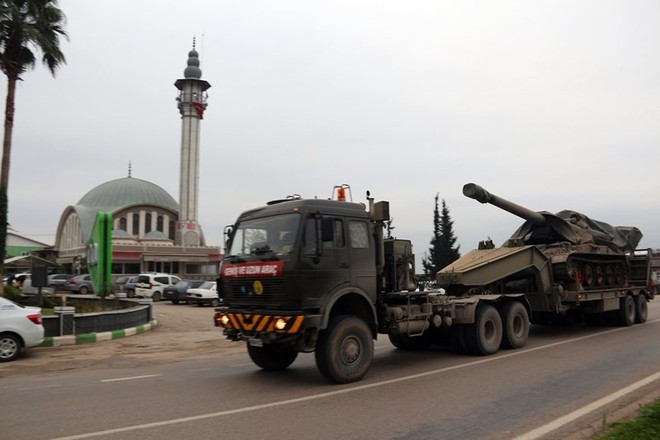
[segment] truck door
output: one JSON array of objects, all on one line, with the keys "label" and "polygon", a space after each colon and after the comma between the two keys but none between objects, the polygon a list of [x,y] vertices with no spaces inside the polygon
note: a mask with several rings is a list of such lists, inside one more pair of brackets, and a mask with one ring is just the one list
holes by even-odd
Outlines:
[{"label": "truck door", "polygon": [[346,244],[344,219],[328,216],[313,216],[306,220],[303,244],[303,254],[301,260],[301,285],[305,290],[304,297],[315,302],[331,292],[348,285],[351,279],[349,254]]}]

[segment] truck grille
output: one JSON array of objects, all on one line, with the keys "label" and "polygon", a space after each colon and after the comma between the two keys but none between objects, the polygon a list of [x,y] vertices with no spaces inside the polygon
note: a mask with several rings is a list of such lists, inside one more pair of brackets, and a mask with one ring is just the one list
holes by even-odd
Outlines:
[{"label": "truck grille", "polygon": [[291,298],[287,292],[292,292],[288,287],[287,279],[280,277],[274,278],[260,277],[258,278],[227,278],[221,279],[221,285],[219,290],[225,306],[236,307],[254,306],[254,308],[275,309],[289,308],[299,306],[299,301],[295,298]]}]

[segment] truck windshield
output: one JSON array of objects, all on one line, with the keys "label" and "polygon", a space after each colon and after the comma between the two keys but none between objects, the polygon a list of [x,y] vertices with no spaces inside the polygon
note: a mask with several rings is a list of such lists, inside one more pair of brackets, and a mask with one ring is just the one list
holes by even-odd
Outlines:
[{"label": "truck windshield", "polygon": [[300,221],[300,214],[292,213],[243,221],[236,225],[229,252],[229,256],[266,255],[289,255],[293,251]]}]

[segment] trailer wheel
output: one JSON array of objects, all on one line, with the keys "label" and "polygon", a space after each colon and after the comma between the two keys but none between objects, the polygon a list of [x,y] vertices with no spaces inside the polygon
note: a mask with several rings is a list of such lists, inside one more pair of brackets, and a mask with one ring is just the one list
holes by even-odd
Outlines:
[{"label": "trailer wheel", "polygon": [[474,323],[469,325],[465,329],[465,342],[469,354],[478,355],[489,355],[497,352],[502,342],[502,323],[501,318],[497,310],[492,305],[482,304],[477,309]]},{"label": "trailer wheel", "polygon": [[639,294],[635,299],[635,323],[643,323],[647,321],[648,313],[648,305],[646,296],[643,294]]},{"label": "trailer wheel", "polygon": [[428,349],[432,344],[432,339],[428,330],[421,335],[417,336],[410,336],[406,334],[388,334],[391,343],[398,349],[406,351],[423,351]]},{"label": "trailer wheel", "polygon": [[618,324],[621,326],[631,326],[635,323],[636,317],[636,312],[635,301],[631,295],[627,295],[620,298],[620,304],[618,312]]},{"label": "trailer wheel", "polygon": [[516,301],[505,303],[501,310],[503,328],[502,347],[515,349],[524,347],[527,341],[529,332],[529,319],[527,311],[523,304]]},{"label": "trailer wheel", "polygon": [[359,381],[365,375],[371,364],[373,359],[374,346],[370,330],[364,321],[354,316],[342,315],[332,319],[327,328],[320,333],[315,352],[315,359],[317,367],[323,376],[329,380],[341,384]]},{"label": "trailer wheel", "polygon": [[265,370],[272,371],[277,371],[284,370],[294,362],[298,355],[298,352],[278,345],[265,345],[262,347],[253,346],[247,343],[247,350],[250,357],[254,364]]}]

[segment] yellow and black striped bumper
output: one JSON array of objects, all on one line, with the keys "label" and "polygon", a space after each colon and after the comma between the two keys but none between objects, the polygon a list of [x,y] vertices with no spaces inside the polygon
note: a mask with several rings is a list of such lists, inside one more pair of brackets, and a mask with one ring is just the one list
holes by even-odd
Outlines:
[{"label": "yellow and black striped bumper", "polygon": [[305,319],[305,315],[281,315],[259,314],[232,312],[217,312],[214,317],[215,325],[230,330],[239,331],[244,334],[272,333],[287,334],[295,334],[299,332]]}]

